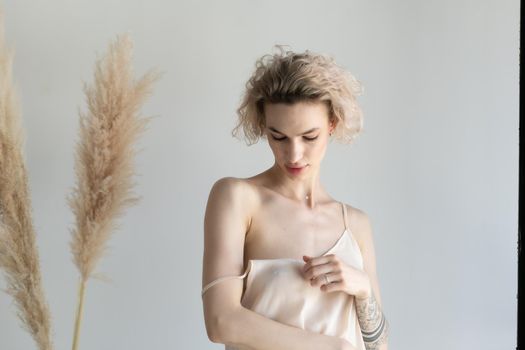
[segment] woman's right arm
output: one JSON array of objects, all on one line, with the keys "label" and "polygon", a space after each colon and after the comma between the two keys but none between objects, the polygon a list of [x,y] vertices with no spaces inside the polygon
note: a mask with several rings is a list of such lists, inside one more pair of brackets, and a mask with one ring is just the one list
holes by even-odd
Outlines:
[{"label": "woman's right arm", "polygon": [[[234,278],[222,281],[209,288],[203,296],[203,305],[206,329],[209,339],[214,342],[226,344],[243,349],[305,350],[340,349],[353,349],[351,345],[342,338],[323,335],[280,323],[265,317],[242,306],[241,301],[243,285],[243,280]],[[224,178],[217,181],[211,189],[206,208],[204,223],[204,246],[202,284],[203,286],[218,278],[225,276],[238,276],[243,274],[244,239],[250,223],[251,213],[250,203],[254,203],[252,190],[248,184],[235,178]]]}]

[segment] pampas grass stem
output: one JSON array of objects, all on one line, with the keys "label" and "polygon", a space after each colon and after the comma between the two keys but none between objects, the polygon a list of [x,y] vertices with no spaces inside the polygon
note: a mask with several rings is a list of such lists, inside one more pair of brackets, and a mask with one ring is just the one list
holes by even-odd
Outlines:
[{"label": "pampas grass stem", "polygon": [[77,311],[75,321],[74,335],[73,344],[73,349],[77,349],[78,347],[79,337],[80,325],[82,317],[83,311],[84,299],[85,283],[86,282],[81,279],[79,282],[78,295],[78,300]]}]

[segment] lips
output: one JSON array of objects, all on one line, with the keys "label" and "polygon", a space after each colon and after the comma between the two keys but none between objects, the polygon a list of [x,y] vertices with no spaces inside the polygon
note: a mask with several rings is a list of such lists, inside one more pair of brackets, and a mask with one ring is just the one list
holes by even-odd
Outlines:
[{"label": "lips", "polygon": [[302,166],[287,166],[286,164],[287,171],[295,175],[298,174],[304,170],[307,166],[308,165]]}]

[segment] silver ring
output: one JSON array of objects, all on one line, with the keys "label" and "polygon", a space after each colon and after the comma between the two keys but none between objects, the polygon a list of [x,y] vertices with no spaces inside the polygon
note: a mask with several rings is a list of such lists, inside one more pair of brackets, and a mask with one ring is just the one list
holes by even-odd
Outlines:
[{"label": "silver ring", "polygon": [[324,274],[325,280],[326,280],[326,284],[329,284],[330,282],[327,276],[327,274]]}]

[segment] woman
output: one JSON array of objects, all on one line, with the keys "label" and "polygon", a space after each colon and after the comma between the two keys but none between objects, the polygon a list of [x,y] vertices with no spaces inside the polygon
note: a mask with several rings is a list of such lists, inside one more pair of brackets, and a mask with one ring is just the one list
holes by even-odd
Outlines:
[{"label": "woman", "polygon": [[326,55],[286,51],[278,45],[280,53],[266,55],[257,61],[255,71],[246,86],[243,102],[238,110],[239,122],[233,132],[236,137],[242,128],[249,145],[261,138],[266,138],[275,158],[274,166],[250,178],[222,178],[213,185],[208,200],[204,222],[203,288],[202,293],[206,330],[211,341],[226,344],[226,349],[382,349],[387,349],[388,324],[382,312],[371,227],[367,216],[363,211],[335,200],[326,192],[319,179],[320,166],[330,138],[334,137],[344,142],[351,142],[362,128],[362,116],[355,97],[360,93],[360,84]]}]

